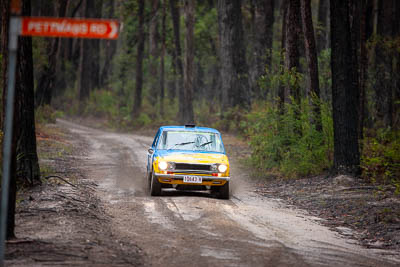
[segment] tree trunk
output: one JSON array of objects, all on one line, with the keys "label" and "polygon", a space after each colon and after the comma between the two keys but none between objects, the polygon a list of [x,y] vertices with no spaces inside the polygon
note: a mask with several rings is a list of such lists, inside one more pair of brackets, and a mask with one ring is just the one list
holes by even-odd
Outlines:
[{"label": "tree trunk", "polygon": [[315,40],[314,35],[314,31],[312,19],[311,6],[311,0],[301,0],[301,11],[303,31],[308,69],[310,85],[309,96],[313,106],[313,118],[317,131],[321,132],[322,128],[320,103],[320,91],[319,84],[318,63],[317,54]]},{"label": "tree trunk", "polygon": [[391,40],[393,32],[393,26],[395,22],[394,17],[394,0],[386,0],[384,1],[379,1],[378,6],[378,12],[377,33],[380,38],[377,43],[375,49],[375,85],[374,85],[376,100],[375,105],[376,109],[377,123],[385,128],[389,127],[393,127],[393,96],[392,98],[393,90],[392,79],[393,74],[392,63],[393,56],[387,46]]},{"label": "tree trunk", "polygon": [[[56,74],[55,88],[53,97],[59,96],[63,94],[67,86],[67,79],[66,67],[67,59],[66,55],[68,42],[69,40],[65,38],[60,38],[57,51],[56,56],[59,62],[57,65]],[[59,11],[59,17],[64,17],[67,15],[67,11],[71,3],[69,0],[64,0],[66,1],[61,1]]]},{"label": "tree trunk", "polygon": [[180,16],[180,11],[177,5],[176,0],[170,0],[170,4],[171,14],[173,26],[174,35],[175,51],[175,57],[176,61],[175,63],[177,70],[177,79],[176,77],[178,88],[179,110],[178,119],[181,123],[184,119],[184,98],[183,75],[183,68],[181,51],[180,38],[180,22],[179,24]]},{"label": "tree trunk", "polygon": [[1,9],[1,33],[2,33],[0,41],[1,43],[1,50],[0,52],[2,56],[1,67],[1,73],[2,75],[1,80],[2,96],[3,104],[1,110],[1,123],[2,131],[4,131],[3,124],[3,120],[5,108],[5,96],[7,87],[8,67],[8,50],[9,28],[9,19],[10,15],[9,10],[10,9],[9,5],[9,1],[0,1]]},{"label": "tree trunk", "polygon": [[[48,41],[47,51],[48,59],[48,65],[45,65],[38,82],[35,98],[36,102],[36,106],[50,105],[52,100],[53,92],[55,91],[56,77],[56,71],[58,68],[58,63],[59,59],[57,56],[60,42],[60,38],[49,38]],[[68,1],[60,1],[58,16],[61,17],[65,16],[66,8]]]},{"label": "tree trunk", "polygon": [[[99,68],[100,59],[99,52],[100,54],[99,40],[93,39],[80,39],[80,55],[78,81],[80,106],[81,112],[85,101],[89,97],[91,90],[92,92],[95,88],[99,88],[100,81],[99,76],[100,69]],[[95,18],[101,17],[102,0],[85,0],[83,4],[84,8],[84,14],[86,18]]]},{"label": "tree trunk", "polygon": [[[398,49],[396,55],[395,53],[396,63],[397,61],[395,68],[394,75],[395,73],[394,82],[395,80],[394,87],[395,88],[394,95],[394,103],[393,112],[394,116],[393,125],[397,131],[400,127],[400,52]],[[394,33],[394,37],[396,38],[400,38],[400,20],[398,19],[397,20],[395,26]],[[400,1],[395,1],[395,13],[396,11],[395,19],[400,17]]]},{"label": "tree trunk", "polygon": [[150,103],[153,106],[154,110],[157,103],[159,93],[159,79],[158,70],[159,48],[159,37],[158,26],[159,20],[158,18],[159,0],[152,0],[151,7],[151,15],[149,29],[149,41],[150,57],[149,64],[150,82],[151,84],[149,97]]},{"label": "tree trunk", "polygon": [[138,39],[137,55],[136,60],[136,79],[135,94],[133,110],[133,119],[136,119],[139,114],[141,110],[142,102],[142,97],[143,75],[143,68],[144,40],[145,42],[144,33],[144,4],[145,6],[144,0],[139,0],[139,4],[138,17],[139,20],[137,40]]},{"label": "tree trunk", "polygon": [[[69,38],[68,41],[66,55],[67,53],[67,58],[72,65],[72,69],[79,69],[80,59],[80,55],[81,39],[75,38]],[[79,16],[83,17],[85,12],[84,8],[84,0],[79,0],[79,2],[74,6],[72,5],[75,1],[71,2],[71,4],[72,11],[68,16],[73,18],[74,17],[79,17]],[[77,72],[76,78],[79,84],[79,76]]]},{"label": "tree trunk", "polygon": [[[17,136],[17,153],[18,157],[17,162],[17,179],[26,184],[32,185],[40,183],[40,172],[37,153],[35,128],[34,91],[33,63],[32,54],[32,37],[21,37],[19,41],[18,54],[18,62],[16,76],[16,85],[15,89],[16,93],[16,105],[17,107],[15,116],[18,118],[17,132],[15,133]],[[31,4],[30,0],[24,0],[22,4],[22,16],[31,16]]]},{"label": "tree trunk", "polygon": [[165,1],[167,0],[162,0],[161,4],[162,6],[161,30],[161,45],[160,66],[160,114],[162,119],[164,115],[164,108],[165,88],[165,62],[164,62],[166,46],[166,5]]},{"label": "tree trunk", "polygon": [[250,109],[250,96],[248,76],[248,67],[246,61],[245,52],[242,23],[241,0],[227,1],[229,0],[218,0],[218,19],[220,39],[220,49],[222,89],[222,110],[226,111],[230,107],[235,107],[237,106],[246,109]]},{"label": "tree trunk", "polygon": [[[100,39],[91,39],[87,40],[91,55],[88,59],[89,61],[90,73],[90,86],[89,90],[92,91],[96,89],[100,88]],[[87,5],[85,17],[92,18],[102,18],[102,6],[103,0],[87,0]]]},{"label": "tree trunk", "polygon": [[254,49],[254,66],[251,68],[254,68],[254,77],[251,79],[253,84],[252,86],[255,98],[258,99],[261,97],[264,99],[268,92],[261,92],[261,89],[259,85],[259,81],[260,77],[266,73],[266,69],[270,69],[271,66],[273,33],[274,13],[274,0],[252,0],[254,7],[253,37]]},{"label": "tree trunk", "polygon": [[175,100],[176,94],[177,96],[178,81],[177,82],[178,77],[177,73],[177,68],[176,63],[177,63],[175,47],[171,50],[170,55],[171,53],[171,61],[172,71],[171,69],[172,74],[172,78],[169,82],[168,80],[168,98],[171,100]]},{"label": "tree trunk", "polygon": [[332,55],[331,59],[332,77],[332,100],[333,114],[334,136],[334,170],[338,173],[342,173],[359,174],[360,168],[360,159],[357,128],[358,121],[359,90],[357,81],[354,81],[354,68],[352,52],[353,52],[349,16],[349,2],[345,0],[331,1],[330,11],[331,15],[331,39]]},{"label": "tree trunk", "polygon": [[288,4],[287,18],[286,41],[286,53],[285,68],[288,73],[292,76],[292,81],[287,85],[286,90],[286,96],[290,95],[293,99],[295,104],[300,105],[300,84],[299,84],[297,72],[299,72],[299,39],[300,5],[300,0],[290,0]]},{"label": "tree trunk", "polygon": [[[367,6],[367,0],[360,0],[360,10],[361,14],[360,23],[360,68],[359,77],[360,93],[359,124],[358,129],[359,127],[359,139],[362,140],[364,136],[363,130],[364,128],[364,123],[366,103],[366,82],[367,78],[368,60],[366,45],[367,40],[366,36],[367,28],[366,20]],[[363,142],[360,142],[361,146]],[[361,150],[362,152],[362,147]]]},{"label": "tree trunk", "polygon": [[318,11],[318,22],[317,35],[316,33],[317,39],[317,47],[318,53],[327,48],[328,44],[328,23],[329,15],[328,17],[329,7],[329,0],[319,0]]},{"label": "tree trunk", "polygon": [[[14,228],[15,230],[15,218],[16,196],[16,153],[17,141],[16,134],[18,122],[18,118],[14,115],[13,124],[13,132],[11,148],[11,153],[10,176],[8,204],[7,217],[6,239],[8,240],[15,237]],[[2,22],[1,29],[2,35],[1,42],[2,64],[2,85],[3,101],[2,128],[4,132],[4,125],[3,125],[5,117],[6,98],[8,74],[8,47],[9,31],[10,5],[9,1],[1,1]],[[17,107],[14,103],[14,114],[16,113]],[[3,141],[2,143],[4,147],[4,134],[2,137]],[[17,101],[13,102],[17,104]]]},{"label": "tree trunk", "polygon": [[[283,66],[284,66],[285,59],[284,55],[286,54],[286,42],[287,20],[287,10],[288,2],[287,0],[283,0],[281,7],[282,28],[281,35],[281,54],[280,59],[281,75],[283,75],[284,70]],[[282,115],[284,114],[285,92],[285,87],[283,83],[281,82],[279,87],[278,90],[278,106],[279,114]]]},{"label": "tree trunk", "polygon": [[195,0],[184,0],[185,27],[186,28],[185,37],[185,55],[184,86],[184,111],[182,124],[189,123],[194,123],[193,103],[193,85],[194,63],[194,21],[195,23],[194,10]]},{"label": "tree trunk", "polygon": [[[112,72],[112,64],[111,66],[112,61],[117,49],[117,41],[113,40],[104,40],[103,43],[104,44],[105,56],[103,68],[102,67],[100,78],[100,86],[104,88],[107,84],[111,76]],[[108,12],[107,16],[110,18],[114,18],[115,17],[114,12],[114,4],[115,6],[114,0],[109,0],[111,1],[106,1],[107,5]]]}]

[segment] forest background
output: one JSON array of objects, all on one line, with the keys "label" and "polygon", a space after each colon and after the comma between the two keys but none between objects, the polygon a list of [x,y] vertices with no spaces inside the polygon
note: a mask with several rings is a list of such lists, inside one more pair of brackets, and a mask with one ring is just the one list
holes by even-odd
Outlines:
[{"label": "forest background", "polygon": [[[214,127],[223,131],[237,133],[249,142],[253,152],[248,162],[262,177],[304,177],[328,172],[354,174],[368,182],[393,185],[400,193],[400,19],[400,2],[393,0],[349,0],[345,1],[311,0],[237,0],[233,1],[193,0],[58,0],[23,0],[22,15],[67,17],[114,18],[120,21],[120,36],[118,41],[58,38],[20,38],[18,58],[14,128],[14,179],[22,184],[32,185],[41,180],[36,150],[34,112],[38,123],[54,120],[58,116],[91,116],[105,119],[109,127],[127,130],[134,130],[142,127],[155,128],[162,125],[194,122],[198,125]],[[3,93],[7,83],[7,57],[9,0],[1,2],[1,33],[2,83]]]}]

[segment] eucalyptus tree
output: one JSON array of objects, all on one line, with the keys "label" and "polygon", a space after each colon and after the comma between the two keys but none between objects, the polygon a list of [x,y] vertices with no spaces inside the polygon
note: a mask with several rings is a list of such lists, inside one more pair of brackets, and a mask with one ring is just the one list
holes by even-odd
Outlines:
[{"label": "eucalyptus tree", "polygon": [[249,109],[251,105],[248,75],[248,67],[245,55],[245,48],[242,21],[242,13],[241,8],[242,4],[242,0],[235,0],[231,1],[225,0],[218,0],[218,18],[219,32],[220,48],[219,52],[221,81],[222,99],[222,110],[226,111],[229,107],[240,107],[245,109]]},{"label": "eucalyptus tree", "polygon": [[181,117],[183,120],[180,122],[185,123],[189,123],[194,122],[193,102],[193,98],[194,64],[194,40],[195,6],[195,0],[184,0],[185,31],[185,44],[184,77],[184,100],[182,104],[184,112]]},{"label": "eucalyptus tree", "polygon": [[137,38],[138,42],[137,47],[136,61],[136,65],[135,82],[136,80],[135,89],[135,94],[133,108],[133,120],[137,117],[141,111],[142,103],[143,76],[143,69],[144,47],[145,38],[144,27],[144,13],[145,5],[144,0],[138,0],[138,21],[139,19],[137,34]]},{"label": "eucalyptus tree", "polygon": [[332,55],[331,59],[332,79],[332,104],[334,135],[334,168],[336,172],[343,173],[358,174],[360,170],[360,159],[358,137],[358,119],[359,91],[358,82],[355,78],[356,69],[354,69],[352,41],[352,34],[350,25],[349,10],[349,0],[336,0],[330,2],[331,30],[331,39]]},{"label": "eucalyptus tree", "polygon": [[317,53],[315,40],[314,33],[314,29],[312,20],[311,5],[311,0],[301,0],[301,10],[302,24],[305,46],[306,57],[307,61],[309,78],[310,88],[308,91],[313,107],[313,119],[317,130],[322,131],[321,113],[319,101],[320,95],[318,65]]}]

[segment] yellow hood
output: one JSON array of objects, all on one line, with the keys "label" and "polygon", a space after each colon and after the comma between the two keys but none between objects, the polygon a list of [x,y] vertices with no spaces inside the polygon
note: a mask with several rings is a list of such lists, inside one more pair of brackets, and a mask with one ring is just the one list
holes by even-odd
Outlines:
[{"label": "yellow hood", "polygon": [[163,156],[158,158],[158,160],[162,159],[163,160],[172,162],[189,163],[223,163],[228,164],[228,160],[227,156],[223,154],[203,153],[171,153],[173,154],[165,155]]}]

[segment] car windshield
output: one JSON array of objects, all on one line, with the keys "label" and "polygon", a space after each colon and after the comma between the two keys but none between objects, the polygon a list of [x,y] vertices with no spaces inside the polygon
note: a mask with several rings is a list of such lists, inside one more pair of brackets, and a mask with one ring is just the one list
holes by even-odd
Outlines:
[{"label": "car windshield", "polygon": [[220,152],[224,152],[223,145],[219,134],[210,132],[181,131],[164,131],[161,136],[157,147],[158,149],[167,150],[171,149],[176,150],[188,150],[201,151]]}]

